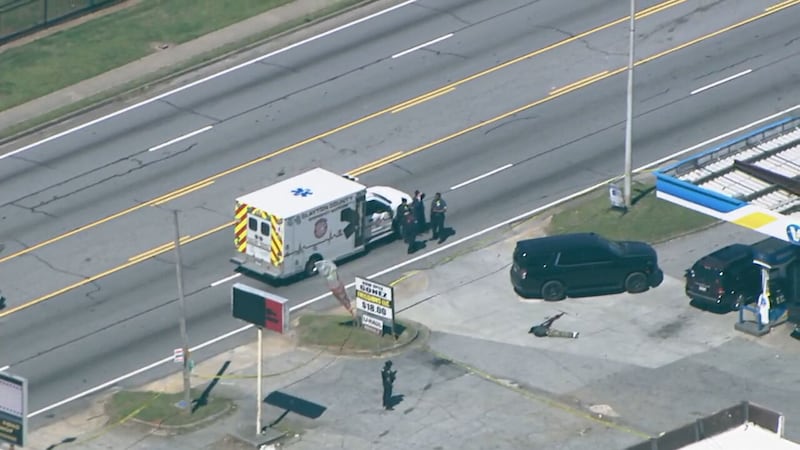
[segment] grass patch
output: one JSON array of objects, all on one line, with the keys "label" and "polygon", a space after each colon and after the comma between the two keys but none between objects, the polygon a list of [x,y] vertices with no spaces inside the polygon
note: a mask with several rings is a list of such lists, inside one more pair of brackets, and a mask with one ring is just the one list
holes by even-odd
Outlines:
[{"label": "grass patch", "polygon": [[[193,424],[223,411],[227,408],[232,408],[232,401],[228,399],[211,395],[205,405],[198,408],[191,414],[187,414],[175,405],[183,399],[183,392],[175,393],[161,393],[145,391],[120,391],[111,396],[105,407],[111,423],[117,423],[132,418],[153,423],[176,426]],[[199,398],[202,392],[192,389],[192,400]]]},{"label": "grass patch", "polygon": [[380,337],[376,334],[359,327],[353,326],[352,318],[348,315],[325,315],[307,314],[300,317],[297,332],[300,345],[329,347],[333,350],[350,351],[367,351],[390,347],[398,343],[410,342],[415,336],[416,330],[401,323],[396,324],[399,336],[397,342],[391,335],[390,331]]},{"label": "grass patch", "polygon": [[580,232],[595,232],[608,238],[618,240],[637,240],[653,243],[663,241],[710,225],[718,220],[691,210],[657,198],[654,183],[633,182],[632,187],[632,208],[626,212],[610,208],[607,189],[601,189],[582,198],[553,215],[547,230],[547,234],[558,234]]},{"label": "grass patch", "polygon": [[42,38],[25,45],[9,49],[0,54],[0,91],[0,110],[6,109],[113,69],[157,51],[154,46],[159,43],[180,44],[290,2],[292,0],[144,0],[138,4]]},{"label": "grass patch", "polygon": [[[99,93],[93,96],[44,114],[38,117],[13,126],[0,131],[0,138],[6,138],[56,119],[111,98],[126,94],[137,95],[142,93],[138,88],[156,82],[173,74],[183,72],[211,61],[236,50],[265,40],[269,38],[299,27],[309,22],[328,16],[362,2],[364,0],[341,0],[317,11],[273,27],[262,32],[197,56],[189,61],[134,80],[118,88]],[[6,99],[3,86],[6,75],[0,70],[0,111],[34,99],[101,73],[94,70],[83,70],[81,77],[76,76],[72,82],[51,83],[48,88],[44,88],[47,83],[41,80],[31,79],[32,73],[21,74],[27,80],[25,84],[38,86],[43,88],[30,88],[25,92],[18,92],[16,100]],[[0,53],[0,66],[6,63],[5,53]],[[132,62],[133,59],[124,61],[116,67]],[[27,45],[16,48],[26,52]],[[50,36],[55,40],[59,35]]]}]

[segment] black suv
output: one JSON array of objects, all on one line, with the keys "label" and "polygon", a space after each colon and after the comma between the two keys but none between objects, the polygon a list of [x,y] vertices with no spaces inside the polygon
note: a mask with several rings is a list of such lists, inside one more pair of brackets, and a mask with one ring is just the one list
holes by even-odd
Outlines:
[{"label": "black suv", "polygon": [[510,272],[511,281],[516,292],[525,297],[538,297],[548,300],[559,300],[569,295],[582,295],[628,291],[632,293],[643,292],[663,282],[663,273],[657,264],[656,251],[644,242],[608,240],[594,233],[577,233],[518,241],[513,256],[513,265]]},{"label": "black suv", "polygon": [[753,263],[754,253],[752,246],[741,244],[732,244],[703,257],[696,262],[685,274],[686,281],[685,292],[695,305],[702,306],[727,309],[735,311],[741,308],[741,305],[756,302],[761,291],[761,277],[759,267]]}]

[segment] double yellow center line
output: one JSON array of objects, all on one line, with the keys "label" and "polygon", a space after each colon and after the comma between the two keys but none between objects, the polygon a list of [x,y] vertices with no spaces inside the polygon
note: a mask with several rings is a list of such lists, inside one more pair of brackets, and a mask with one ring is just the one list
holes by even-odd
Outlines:
[{"label": "double yellow center line", "polygon": [[[353,127],[383,115],[397,113],[424,102],[441,96],[454,91],[456,87],[562,46],[585,38],[590,35],[623,23],[630,19],[626,16],[518,57],[500,64],[419,96],[365,116],[325,132],[280,149],[224,171],[200,181],[109,216],[0,258],[1,263],[37,250],[41,248],[95,227],[148,206],[157,206],[203,188],[210,186],[218,179],[324,138]],[[637,20],[643,18],[685,2],[687,0],[669,0],[636,13]]]},{"label": "double yellow center line", "polygon": [[[489,125],[556,98],[624,71],[625,67],[610,71],[605,71],[555,90],[545,97],[490,119],[481,122],[426,144],[405,152],[399,151],[350,171],[349,174],[362,174],[411,155],[415,154],[485,126]],[[131,258],[126,263],[20,305],[0,313],[0,318],[4,317],[42,302],[68,291],[87,284],[131,266],[143,260],[163,253],[172,249],[175,245],[165,244]],[[800,0],[790,0],[770,8],[763,13],[658,54],[638,61],[637,66],[672,53],[678,50],[717,36],[723,33],[748,24],[791,6],[800,4]],[[242,167],[249,166],[273,156],[279,152],[284,152],[317,138],[311,138],[307,140],[282,149],[275,153],[264,156],[238,167],[229,170],[148,202],[137,208],[163,200],[180,193],[184,194],[200,188],[201,185],[220,177],[234,172]],[[233,226],[236,221],[230,221],[195,236],[185,236],[182,241],[187,244]],[[390,108],[381,112],[375,113],[339,128],[349,127],[391,110]],[[107,221],[122,214],[118,213],[103,220]],[[404,102],[397,107],[406,106],[410,102]],[[82,231],[89,228],[85,226],[78,230]],[[336,130],[330,130],[327,134],[332,134]],[[443,88],[432,92],[442,92]],[[10,258],[6,257],[1,262]],[[676,4],[678,2],[666,2]]]}]

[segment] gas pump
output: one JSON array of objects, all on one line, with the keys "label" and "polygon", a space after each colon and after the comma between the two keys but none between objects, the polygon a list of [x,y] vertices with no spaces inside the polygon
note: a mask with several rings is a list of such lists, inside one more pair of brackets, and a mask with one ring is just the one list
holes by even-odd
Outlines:
[{"label": "gas pump", "polygon": [[[754,263],[761,269],[761,292],[755,306],[743,305],[739,311],[739,318],[734,329],[757,336],[761,336],[767,333],[774,327],[786,321],[788,305],[787,298],[796,298],[798,281],[800,274],[800,261],[798,261],[798,247],[774,238],[769,238],[753,245]],[[745,316],[753,314],[755,320],[747,320]]]}]

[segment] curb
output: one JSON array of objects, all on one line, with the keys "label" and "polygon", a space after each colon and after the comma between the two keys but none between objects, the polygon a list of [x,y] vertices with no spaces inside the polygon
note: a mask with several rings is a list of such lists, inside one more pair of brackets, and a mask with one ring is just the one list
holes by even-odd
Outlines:
[{"label": "curb", "polygon": [[187,429],[191,429],[200,425],[216,421],[218,419],[237,409],[235,401],[227,398],[229,402],[226,408],[216,413],[191,423],[179,425],[168,425],[144,420],[133,417],[129,419],[130,422],[155,428],[158,430],[171,431],[179,431]]},{"label": "curb", "polygon": [[[97,101],[87,106],[68,113],[60,117],[32,127],[5,138],[0,138],[0,146],[32,135],[65,121],[70,120],[130,97],[143,94],[147,91],[160,85],[165,84],[190,73],[218,63],[229,58],[267,44],[272,41],[285,37],[305,28],[319,24],[362,7],[380,0],[364,0],[357,3],[309,21],[265,38],[214,57],[208,60],[170,73],[154,80],[142,83],[142,84],[106,98]],[[195,57],[202,57],[201,53]],[[144,78],[148,75],[143,75],[140,79]],[[103,96],[101,92],[96,96]],[[136,79],[130,82],[135,83]]]}]

